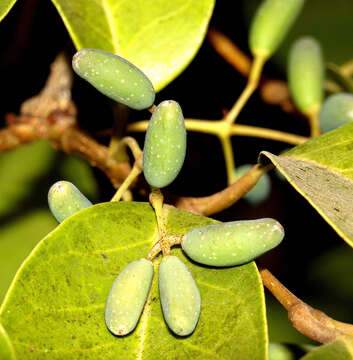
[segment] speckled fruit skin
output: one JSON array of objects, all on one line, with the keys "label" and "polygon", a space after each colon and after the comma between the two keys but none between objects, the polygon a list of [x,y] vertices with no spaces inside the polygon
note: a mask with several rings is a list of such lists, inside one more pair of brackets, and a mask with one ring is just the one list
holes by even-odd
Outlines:
[{"label": "speckled fruit skin", "polygon": [[318,109],[321,105],[324,95],[324,76],[325,72],[324,67],[324,61],[320,45],[313,37],[303,37],[294,42],[290,50],[288,66],[288,77],[291,93],[294,101],[298,109],[305,114],[310,112],[313,109]]},{"label": "speckled fruit skin", "polygon": [[171,100],[161,102],[157,107],[151,117],[146,134],[143,153],[143,171],[147,182],[152,186],[160,188],[167,186],[175,179],[182,167],[185,158],[186,150],[186,132],[183,114],[181,109],[178,103]]},{"label": "speckled fruit skin", "polygon": [[266,58],[270,57],[275,51],[283,39],[294,22],[303,5],[305,0],[264,0],[260,5],[256,12],[252,21],[249,36],[249,44],[251,51],[254,56],[260,56]]},{"label": "speckled fruit skin", "polygon": [[180,336],[187,336],[193,332],[197,324],[201,308],[201,297],[195,281],[187,267],[178,257],[170,255],[162,258],[159,268],[159,285],[160,299],[164,317],[167,324],[174,333]]},{"label": "speckled fruit skin", "polygon": [[85,208],[92,206],[92,203],[78,190],[76,186],[71,183],[67,181],[59,181],[52,185],[48,193],[48,199],[49,207],[53,215],[60,224],[63,221],[67,218],[79,211]]},{"label": "speckled fruit skin", "polygon": [[151,285],[154,271],[152,262],[143,258],[129,263],[121,272],[115,280],[111,288],[107,299],[105,311],[105,320],[108,328],[114,335],[122,336],[127,334],[134,330],[143,310]]},{"label": "speckled fruit skin", "polygon": [[79,51],[73,56],[72,62],[72,66],[75,72],[81,77],[87,81],[103,94],[120,103],[124,104],[133,109],[139,110],[152,107],[155,97],[155,92],[152,83],[142,71],[126,60],[116,55],[100,50],[86,48]]},{"label": "speckled fruit skin", "polygon": [[324,103],[321,109],[319,117],[320,126],[323,132],[327,132],[332,130],[338,127],[349,123],[353,121],[353,95],[346,93],[340,93],[329,96]]},{"label": "speckled fruit skin", "polygon": [[284,230],[280,223],[273,219],[269,218],[262,218],[264,219],[235,221],[226,223],[214,224],[190,230],[184,237],[182,241],[182,247],[186,254],[193,260],[202,264],[220,267],[239,265],[246,263],[252,260],[278,245],[282,240],[284,236]]}]

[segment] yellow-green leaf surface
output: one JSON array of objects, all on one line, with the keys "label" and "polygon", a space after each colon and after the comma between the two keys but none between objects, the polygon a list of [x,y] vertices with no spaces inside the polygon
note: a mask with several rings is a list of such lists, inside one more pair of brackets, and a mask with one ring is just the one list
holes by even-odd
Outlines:
[{"label": "yellow-green leaf surface", "polygon": [[343,338],[334,341],[325,345],[318,347],[307,354],[300,359],[302,360],[353,360],[353,340]]},{"label": "yellow-green leaf surface", "polygon": [[[178,256],[187,265],[198,285],[202,300],[201,315],[195,331],[191,336],[183,338],[175,336],[169,331],[163,319],[158,292],[158,265],[160,257],[155,260],[155,274],[149,299],[136,330],[126,337],[114,337],[106,327],[104,317],[105,303],[112,283],[121,270],[132,261],[146,256],[156,239],[157,231],[155,215],[150,205],[146,203],[100,203],[81,211],[66,220],[38,244],[19,270],[0,310],[0,320],[14,345],[18,357],[22,359],[132,359],[146,360],[167,359],[254,360],[267,358],[267,338],[263,290],[258,272],[253,262],[239,267],[217,269],[197,265],[188,261],[179,248],[172,249],[172,254]],[[211,219],[198,216],[168,207],[167,226],[169,233],[183,233],[192,228],[212,223]]]},{"label": "yellow-green leaf surface", "polygon": [[6,16],[16,2],[18,0],[0,0],[0,21]]},{"label": "yellow-green leaf surface", "polygon": [[294,148],[280,156],[274,155],[268,152],[262,152],[260,156],[260,161],[265,162],[269,159],[287,179],[294,188],[309,201],[309,202],[349,245],[353,247],[353,127],[353,123],[350,123]]},{"label": "yellow-green leaf surface", "polygon": [[0,231],[0,304],[12,280],[21,264],[41,238],[56,227],[57,223],[48,208],[47,193],[51,184],[58,180],[64,179],[74,182],[92,201],[97,198],[97,186],[90,167],[86,162],[79,158],[65,155],[60,156],[47,141],[39,141],[32,144],[19,147],[12,151],[0,154],[0,220],[1,224]]},{"label": "yellow-green leaf surface", "polygon": [[15,360],[16,358],[13,346],[5,330],[1,324],[0,325],[0,360]]},{"label": "yellow-green leaf surface", "polygon": [[195,55],[204,37],[213,9],[215,0],[175,0],[171,1],[157,0],[136,0],[132,1],[120,0],[52,0],[63,20],[77,49],[88,48],[94,48],[114,53],[126,59],[141,69],[151,80],[156,91],[160,90],[175,78],[190,62]]}]

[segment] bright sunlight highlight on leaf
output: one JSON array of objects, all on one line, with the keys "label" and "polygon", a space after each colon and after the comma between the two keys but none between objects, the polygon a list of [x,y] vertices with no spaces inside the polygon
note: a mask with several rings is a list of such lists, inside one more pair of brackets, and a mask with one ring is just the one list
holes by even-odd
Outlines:
[{"label": "bright sunlight highlight on leaf", "polygon": [[177,0],[169,1],[151,0],[147,2],[143,0],[128,1],[120,0],[52,0],[60,14],[70,34],[77,49],[88,48],[95,48],[116,54],[128,60],[142,70],[152,82],[156,91],[160,90],[180,74],[190,62],[195,55],[203,40],[214,5],[215,0],[203,0],[193,1]]}]

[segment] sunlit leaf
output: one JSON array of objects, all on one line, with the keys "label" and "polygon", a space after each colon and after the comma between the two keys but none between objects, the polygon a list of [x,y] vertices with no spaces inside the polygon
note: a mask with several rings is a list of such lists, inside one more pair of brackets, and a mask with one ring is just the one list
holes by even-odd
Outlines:
[{"label": "sunlit leaf", "polygon": [[16,2],[18,0],[0,0],[0,21],[6,16]]},{"label": "sunlit leaf", "polygon": [[189,1],[181,0],[168,1],[156,0],[136,0],[132,1],[118,0],[52,0],[60,14],[70,34],[77,49],[86,48],[94,48],[107,51],[122,56],[140,68],[151,80],[157,92],[181,73],[195,55],[203,40],[214,5],[215,0],[207,0]]},{"label": "sunlit leaf", "polygon": [[292,149],[280,156],[274,155],[268,152],[262,152],[260,156],[260,161],[265,162],[271,161],[297,191],[309,201],[309,202],[349,245],[353,247],[353,137],[353,122],[296,147]]},{"label": "sunlit leaf", "polygon": [[0,231],[0,304],[18,268],[26,257],[41,238],[54,228],[57,223],[49,211],[47,201],[47,193],[51,184],[58,180],[64,179],[73,182],[92,200],[96,200],[98,189],[90,166],[84,161],[74,156],[65,155],[58,157],[56,152],[47,141],[39,141],[32,144],[19,147],[12,151],[6,152],[0,155],[0,219],[1,223]]},{"label": "sunlit leaf", "polygon": [[[197,283],[202,297],[201,315],[195,331],[191,336],[184,338],[174,336],[167,328],[162,315],[157,284],[158,274],[155,275],[148,303],[137,327],[131,335],[124,337],[115,337],[107,330],[104,319],[105,302],[112,282],[118,274],[129,262],[146,256],[156,239],[157,231],[155,215],[150,205],[145,203],[101,203],[83,210],[66,220],[40,242],[21,267],[0,310],[0,319],[11,339],[20,358],[31,359],[98,359],[208,359],[267,359],[267,340],[263,290],[254,262],[238,267],[218,269],[200,266],[190,262],[177,247],[171,252],[186,263]],[[169,208],[167,215],[169,233],[183,233],[191,228],[211,223],[211,219]],[[156,273],[160,256],[155,262]]]}]

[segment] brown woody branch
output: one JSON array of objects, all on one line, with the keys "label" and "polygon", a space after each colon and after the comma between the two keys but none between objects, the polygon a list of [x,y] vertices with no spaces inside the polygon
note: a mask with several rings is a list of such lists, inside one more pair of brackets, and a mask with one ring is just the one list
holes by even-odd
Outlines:
[{"label": "brown woody branch", "polygon": [[[68,153],[78,154],[87,160],[92,166],[96,166],[104,172],[115,188],[119,187],[131,171],[131,165],[127,162],[119,162],[111,156],[108,147],[100,144],[77,126],[76,115],[76,108],[71,99],[72,72],[63,56],[59,55],[52,65],[50,74],[43,90],[36,96],[28,100],[22,105],[20,115],[8,114],[6,119],[8,127],[0,131],[0,152],[13,149],[23,144],[43,139],[50,141],[56,149],[60,149]],[[261,174],[268,169],[256,166],[236,183],[220,192],[210,196],[198,198],[192,197],[173,197],[173,203],[180,208],[201,214],[210,215],[225,209],[233,204],[254,186]]]},{"label": "brown woody branch", "polygon": [[176,199],[175,206],[181,209],[203,215],[210,215],[226,209],[232,205],[240,199],[255,186],[261,175],[273,168],[273,164],[263,167],[259,165],[256,165],[236,182],[221,191],[206,197],[180,197]]},{"label": "brown woody branch", "polygon": [[353,325],[341,322],[333,319],[321,311],[311,307],[298,298],[274,277],[269,270],[262,268],[260,272],[264,286],[272,293],[288,312],[288,317],[293,326],[304,335],[313,340],[322,343],[327,343],[332,341],[339,337],[345,336],[352,337],[353,335]]},{"label": "brown woody branch", "polygon": [[44,88],[38,95],[29,99],[22,104],[19,117],[13,114],[7,114],[6,121],[8,126],[4,129],[0,131],[0,152],[13,149],[23,144],[43,139],[50,141],[56,149],[60,149],[68,153],[78,154],[87,160],[92,166],[96,166],[104,172],[117,189],[130,172],[132,166],[127,162],[118,162],[111,157],[107,147],[100,144],[77,126],[76,116],[77,112],[74,104],[71,100],[72,72],[67,63],[66,59],[63,55],[59,55],[55,60],[51,67],[51,71]]}]

